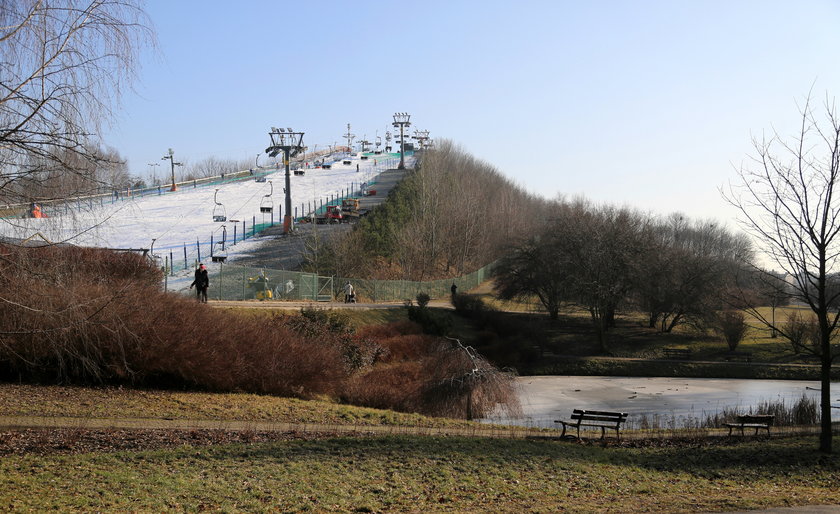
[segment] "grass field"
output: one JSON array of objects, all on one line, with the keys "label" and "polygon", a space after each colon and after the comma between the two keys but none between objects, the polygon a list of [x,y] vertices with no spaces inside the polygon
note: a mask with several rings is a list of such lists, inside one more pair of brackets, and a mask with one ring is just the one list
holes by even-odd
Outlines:
[{"label": "grass field", "polygon": [[654,512],[725,511],[764,507],[840,503],[840,457],[817,454],[814,438],[785,438],[742,442],[633,447],[548,441],[400,436],[376,438],[331,438],[318,440],[206,446],[189,446],[151,451],[9,456],[0,461],[0,506],[9,511],[79,510],[90,511],[227,511],[454,512]]},{"label": "grass field", "polygon": [[[306,401],[262,395],[0,384],[0,416],[248,421],[395,428],[389,435],[347,435],[337,430],[317,433],[237,431],[206,429],[175,430],[86,428],[78,425],[65,429],[0,430],[0,511],[168,511],[399,512],[708,512],[819,504],[840,505],[840,456],[817,453],[817,435],[792,435],[752,438],[708,437],[697,431],[651,437],[628,434],[622,441],[563,441],[546,436],[521,438],[420,435],[405,427],[441,428],[451,434],[477,426],[470,422],[348,406],[325,400]],[[707,334],[685,330],[672,334],[657,334],[640,325],[638,318],[622,317],[611,346],[612,360],[598,355],[586,330],[586,313],[576,313],[549,330],[547,342],[555,351],[580,357],[581,372],[599,374],[627,372],[615,363],[628,362],[638,371],[668,374],[731,372],[736,375],[759,366],[722,362],[724,343]],[[771,375],[782,375],[796,359],[782,341],[755,327],[741,349],[779,367],[761,365]],[[353,327],[405,319],[405,310],[343,312]],[[691,347],[693,358],[710,360],[709,364],[666,362],[659,357],[662,346]],[[457,316],[451,325],[466,342],[479,337],[479,331]],[[257,318],[271,313],[261,309],[242,313]]]},{"label": "grass field", "polygon": [[351,406],[327,401],[312,401],[242,393],[220,394],[196,392],[50,386],[0,384],[0,416],[99,418],[115,418],[195,420],[280,421],[286,423],[355,425],[380,425],[434,427],[466,427],[473,424],[465,421]]}]

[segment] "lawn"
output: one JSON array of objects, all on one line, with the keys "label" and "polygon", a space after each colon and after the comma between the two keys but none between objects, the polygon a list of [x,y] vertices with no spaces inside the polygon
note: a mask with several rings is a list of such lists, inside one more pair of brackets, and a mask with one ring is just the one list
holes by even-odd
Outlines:
[{"label": "lawn", "polygon": [[64,455],[12,455],[0,460],[0,505],[9,510],[163,511],[167,510],[369,512],[397,511],[430,512],[554,512],[564,510],[579,512],[674,512],[739,510],[765,507],[840,503],[840,456],[817,454],[815,438],[782,438],[728,442],[722,441],[660,446],[607,446],[545,440],[519,440],[448,437],[391,436],[376,438],[331,438],[318,440],[183,447],[148,451],[87,453]]},{"label": "lawn", "polygon": [[218,394],[214,393],[116,388],[96,388],[15,384],[0,384],[0,416],[28,416],[90,418],[111,418],[199,420],[275,421],[287,423],[349,425],[380,425],[434,427],[467,427],[474,424],[465,421],[351,406],[328,401],[307,401],[291,398],[241,393]]}]

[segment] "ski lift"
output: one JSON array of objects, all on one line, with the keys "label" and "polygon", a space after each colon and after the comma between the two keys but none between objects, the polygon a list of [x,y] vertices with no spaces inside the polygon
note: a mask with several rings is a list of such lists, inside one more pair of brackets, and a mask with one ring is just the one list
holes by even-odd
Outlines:
[{"label": "ski lift", "polygon": [[226,225],[222,225],[222,240],[214,243],[221,246],[221,251],[215,251],[211,257],[212,262],[224,263],[227,258],[227,252],[225,248],[226,240]]},{"label": "ski lift", "polygon": [[265,195],[261,201],[260,208],[260,213],[271,213],[273,210],[273,203],[271,199],[273,192],[273,184],[270,180],[268,182],[271,188],[270,194]]},{"label": "ski lift", "polygon": [[260,176],[255,177],[255,182],[262,183],[266,182],[267,180],[266,176],[264,175]]},{"label": "ski lift", "polygon": [[219,189],[216,189],[214,195],[214,200],[215,206],[213,210],[212,216],[213,222],[225,222],[227,221],[225,208],[224,205],[217,200],[217,196]]}]

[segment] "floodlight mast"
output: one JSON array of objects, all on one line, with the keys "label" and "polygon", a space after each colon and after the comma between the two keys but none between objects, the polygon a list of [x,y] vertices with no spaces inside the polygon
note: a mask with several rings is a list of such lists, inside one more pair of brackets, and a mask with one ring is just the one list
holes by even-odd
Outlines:
[{"label": "floodlight mast", "polygon": [[393,116],[394,121],[392,126],[400,128],[400,162],[397,169],[405,169],[404,152],[405,154],[404,135],[404,128],[410,125],[410,114],[402,112],[404,113],[395,113]]},{"label": "floodlight mast", "polygon": [[171,165],[171,186],[170,191],[177,191],[177,186],[175,180],[175,166],[183,166],[183,164],[178,162],[174,162],[174,152],[172,148],[168,148],[168,155],[163,156],[161,160],[169,160]]},{"label": "floodlight mast", "polygon": [[347,143],[348,153],[352,153],[352,142],[354,137],[355,139],[355,134],[351,134],[351,125],[349,122],[347,125],[347,133],[343,136],[346,140],[347,138]]},{"label": "floodlight mast", "polygon": [[290,171],[290,158],[298,154],[303,148],[302,141],[304,132],[296,132],[289,128],[284,129],[272,127],[269,133],[271,140],[271,145],[264,151],[271,157],[275,157],[282,151],[284,155],[285,175],[285,207],[283,229],[284,234],[290,234],[292,226],[292,218],[291,214],[292,210]]}]

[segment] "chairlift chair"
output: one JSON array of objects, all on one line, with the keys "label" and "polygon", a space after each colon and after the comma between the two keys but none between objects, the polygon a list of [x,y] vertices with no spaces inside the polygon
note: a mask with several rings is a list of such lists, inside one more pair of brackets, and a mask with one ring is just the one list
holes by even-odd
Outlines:
[{"label": "chairlift chair", "polygon": [[222,263],[226,262],[227,256],[227,252],[225,248],[226,242],[226,225],[222,225],[222,239],[214,244],[219,245],[222,249],[219,251],[214,251],[211,257],[212,262]]},{"label": "chairlift chair", "polygon": [[260,213],[271,213],[273,210],[273,202],[271,198],[273,194],[273,183],[270,181],[268,181],[269,185],[270,185],[271,189],[270,193],[264,196],[261,201],[260,208]]},{"label": "chairlift chair", "polygon": [[213,210],[212,216],[213,222],[226,222],[227,220],[226,213],[224,205],[217,200],[217,196],[219,189],[216,189],[214,195],[214,200],[215,206]]}]

